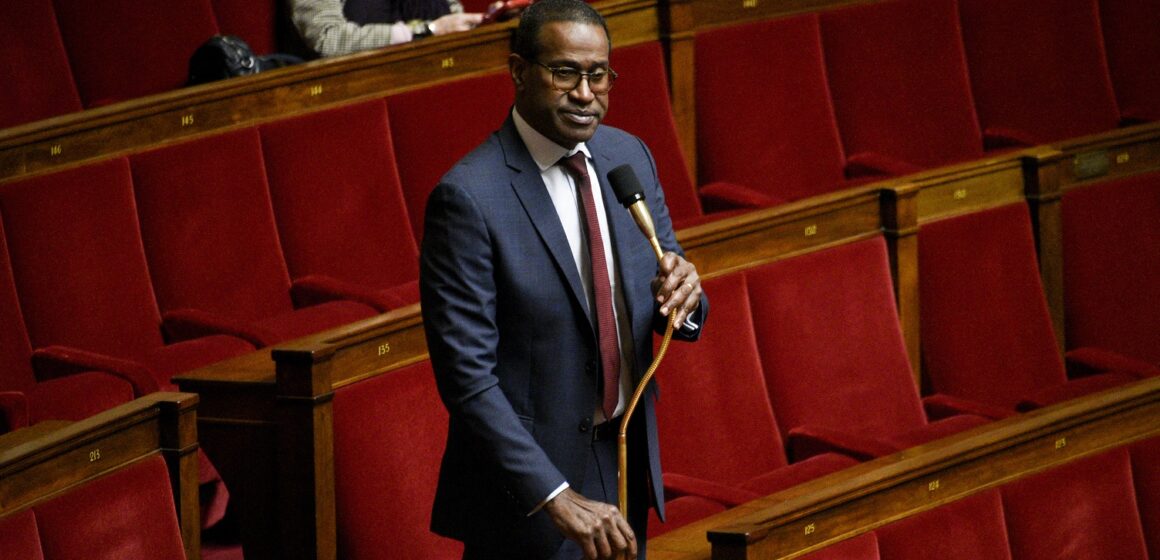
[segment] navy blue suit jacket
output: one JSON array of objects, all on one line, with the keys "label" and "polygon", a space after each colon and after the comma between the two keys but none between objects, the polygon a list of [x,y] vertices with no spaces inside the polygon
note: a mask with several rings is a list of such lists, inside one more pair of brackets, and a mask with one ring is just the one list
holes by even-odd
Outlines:
[{"label": "navy blue suit jacket", "polygon": [[[553,551],[563,538],[544,512],[526,515],[566,480],[577,490],[583,483],[598,388],[598,344],[578,272],[558,216],[537,167],[509,117],[502,127],[446,174],[428,199],[420,262],[421,303],[428,344],[439,391],[450,414],[449,433],[433,510],[432,529],[437,533],[471,543],[517,546],[531,558]],[[658,269],[653,251],[627,212],[618,204],[605,176],[610,169],[631,163],[643,186],[663,249],[679,252],[651,153],[637,137],[603,125],[587,143],[599,179],[634,342],[635,381],[640,378],[652,360],[652,333],[665,325],[649,286]],[[654,403],[657,389],[653,383],[646,392],[632,421],[645,423],[648,449],[630,449],[630,454],[647,452],[652,482],[661,480]],[[703,321],[708,311],[704,297],[693,321]],[[662,487],[654,483],[655,503],[664,506]]]}]

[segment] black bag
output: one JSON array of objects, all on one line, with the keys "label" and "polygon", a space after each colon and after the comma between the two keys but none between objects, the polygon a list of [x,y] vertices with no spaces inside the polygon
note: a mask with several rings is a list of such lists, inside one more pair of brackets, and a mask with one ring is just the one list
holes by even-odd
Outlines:
[{"label": "black bag", "polygon": [[189,86],[207,83],[237,76],[249,75],[302,62],[299,57],[283,54],[255,55],[248,44],[240,38],[230,35],[215,35],[200,46],[192,55],[189,64],[189,73],[187,82]]}]

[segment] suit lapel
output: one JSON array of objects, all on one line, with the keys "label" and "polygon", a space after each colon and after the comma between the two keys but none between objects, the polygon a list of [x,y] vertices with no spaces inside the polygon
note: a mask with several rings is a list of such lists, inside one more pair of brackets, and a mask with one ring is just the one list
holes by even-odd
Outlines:
[{"label": "suit lapel", "polygon": [[[586,143],[593,158],[594,167],[599,180],[615,256],[617,260],[617,270],[620,277],[619,281],[628,313],[633,314],[638,303],[633,299],[633,294],[639,291],[626,288],[635,283],[651,281],[651,277],[647,278],[637,278],[633,276],[633,267],[629,266],[628,258],[634,255],[633,251],[640,251],[639,242],[640,233],[629,212],[620,205],[607,179],[607,174],[611,169],[624,162],[612,157],[619,152],[613,147],[607,146],[603,140],[605,136],[599,128],[596,134]],[[646,305],[651,310],[652,304],[650,300]]]},{"label": "suit lapel", "polygon": [[574,302],[588,319],[590,326],[592,320],[587,308],[587,302],[572,253],[558,215],[541,177],[539,169],[516,131],[510,116],[498,133],[507,165],[517,173],[513,176],[512,186],[530,220],[548,249],[557,269],[569,285]]}]

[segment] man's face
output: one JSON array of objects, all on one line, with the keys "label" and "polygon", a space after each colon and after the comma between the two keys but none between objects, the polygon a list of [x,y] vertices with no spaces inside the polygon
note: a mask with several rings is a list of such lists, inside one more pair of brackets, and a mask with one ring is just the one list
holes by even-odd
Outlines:
[{"label": "man's face", "polygon": [[607,110],[608,92],[597,94],[592,92],[587,79],[581,79],[576,87],[569,91],[560,91],[553,86],[552,72],[543,66],[570,68],[584,72],[608,69],[608,40],[602,27],[585,23],[567,22],[551,22],[543,26],[539,33],[540,57],[539,61],[527,60],[512,54],[509,65],[516,88],[516,106],[520,114],[534,129],[563,147],[570,148],[591,138]]}]

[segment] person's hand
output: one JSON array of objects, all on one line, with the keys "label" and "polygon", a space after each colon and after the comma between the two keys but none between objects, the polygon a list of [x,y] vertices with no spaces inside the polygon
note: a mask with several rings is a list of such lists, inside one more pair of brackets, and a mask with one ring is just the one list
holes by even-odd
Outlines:
[{"label": "person's hand", "polygon": [[466,31],[473,29],[479,25],[482,21],[483,17],[483,13],[452,13],[440,17],[431,23],[432,33],[437,36],[452,33]]},{"label": "person's hand", "polygon": [[675,325],[678,329],[683,325],[685,318],[696,310],[699,304],[702,293],[699,276],[694,265],[673,252],[666,252],[660,263],[660,269],[657,276],[652,282],[652,289],[656,296],[656,301],[661,304],[660,313],[666,317],[671,312],[676,312]]},{"label": "person's hand", "polygon": [[547,503],[545,509],[553,522],[567,538],[578,543],[582,549],[587,560],[618,560],[626,555],[631,560],[637,557],[637,546],[634,532],[616,507],[612,505],[587,499],[569,487]]}]

